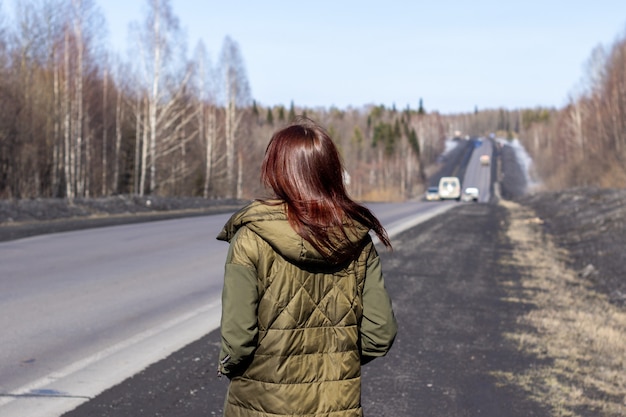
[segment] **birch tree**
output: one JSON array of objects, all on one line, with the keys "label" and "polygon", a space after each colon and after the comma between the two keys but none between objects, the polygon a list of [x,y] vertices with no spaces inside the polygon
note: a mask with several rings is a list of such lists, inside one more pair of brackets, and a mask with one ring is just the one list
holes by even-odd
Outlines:
[{"label": "birch tree", "polygon": [[[184,57],[184,43],[177,18],[173,15],[169,0],[148,0],[148,14],[143,26],[142,30],[136,29],[139,50],[141,57],[141,70],[142,78],[141,87],[146,93],[146,124],[143,135],[147,135],[147,143],[143,144],[142,167],[139,194],[144,195],[146,179],[149,173],[148,195],[154,193],[157,188],[157,173],[159,157],[172,152],[172,147],[184,146],[178,142],[180,130],[184,130],[184,125],[190,122],[189,109],[179,105],[185,94],[191,73]],[[175,64],[184,63],[182,68]]]},{"label": "birch tree", "polygon": [[95,137],[94,114],[100,106],[93,104],[89,107],[87,98],[90,94],[87,74],[95,72],[95,64],[103,22],[103,18],[93,0],[73,0],[63,4],[64,8],[59,8],[65,17],[63,32],[62,65],[59,75],[59,93],[61,104],[65,170],[65,196],[71,200],[76,196],[91,196],[92,177],[94,173]]},{"label": "birch tree", "polygon": [[[238,44],[228,36],[223,41],[220,57],[220,65],[222,80],[222,90],[225,112],[224,131],[226,150],[227,188],[229,197],[235,196],[241,199],[241,183],[243,179],[243,170],[235,166],[237,138],[241,127],[245,111],[250,102],[250,90],[243,59]],[[238,158],[238,163],[242,165],[242,158]]]},{"label": "birch tree", "polygon": [[126,108],[123,93],[123,88],[124,84],[120,81],[123,79],[122,74],[128,71],[127,67],[117,63],[118,85],[115,92],[115,119],[114,123],[115,127],[115,139],[113,163],[114,163],[113,172],[112,191],[116,194],[120,193],[120,181],[121,159],[122,129],[125,118],[125,110]]},{"label": "birch tree", "polygon": [[10,172],[10,162],[11,158],[9,130],[10,120],[7,116],[10,112],[11,106],[6,99],[9,89],[8,76],[9,72],[8,68],[7,35],[4,18],[0,14],[0,97],[6,98],[0,100],[0,198],[5,198],[10,197],[10,188],[8,179]]},{"label": "birch tree", "polygon": [[218,132],[217,113],[216,100],[215,71],[212,67],[204,42],[200,42],[195,51],[196,75],[198,100],[197,119],[199,137],[204,149],[204,178],[202,192],[204,198],[208,198],[212,177],[214,157],[214,149],[216,144]]},{"label": "birch tree", "polygon": [[3,110],[3,114],[14,115],[11,142],[12,155],[10,159],[11,178],[18,182],[14,184],[12,194],[25,197],[35,197],[44,194],[55,195],[60,181],[58,176],[60,147],[57,134],[50,132],[51,120],[55,115],[55,106],[49,69],[54,66],[58,51],[57,44],[61,30],[61,13],[59,9],[59,2],[47,1],[16,3],[16,25],[11,44],[11,66],[3,80],[7,82],[7,91],[3,92],[2,98],[9,98],[17,111]]},{"label": "birch tree", "polygon": [[107,162],[108,152],[107,148],[108,144],[108,104],[107,100],[109,93],[109,84],[110,78],[108,68],[105,68],[103,76],[102,91],[102,125],[102,164],[101,193],[103,196],[108,194],[109,190],[108,185],[108,179],[107,175],[108,171],[108,164]]}]

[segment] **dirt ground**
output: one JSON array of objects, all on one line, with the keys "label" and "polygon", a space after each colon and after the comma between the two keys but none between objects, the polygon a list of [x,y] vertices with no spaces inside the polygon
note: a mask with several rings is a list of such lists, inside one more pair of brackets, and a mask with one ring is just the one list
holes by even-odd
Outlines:
[{"label": "dirt ground", "polygon": [[626,273],[624,251],[626,247],[626,190],[587,188],[577,188],[546,194],[528,195],[516,201],[533,209],[542,222],[544,232],[554,237],[556,244],[568,252],[567,264],[591,283],[597,289],[608,296],[611,302],[622,306],[626,306]]},{"label": "dirt ground", "polygon": [[[525,180],[511,150],[505,147],[499,157],[501,164],[500,190],[504,199],[490,204],[461,203],[454,209],[394,238],[394,252],[381,252],[387,284],[399,323],[399,335],[389,356],[376,360],[363,369],[363,408],[366,416],[496,417],[507,416],[626,416],[626,263],[621,253],[626,245],[626,190],[605,190],[586,188],[527,195]],[[67,417],[220,416],[227,382],[214,376],[220,336],[216,330],[63,416]],[[32,221],[18,225],[18,215],[7,221],[9,210],[0,206],[0,239],[28,225],[44,224]],[[72,218],[56,222],[70,225]]]},{"label": "dirt ground", "polygon": [[[533,399],[549,406],[555,416],[626,416],[626,375],[624,363],[626,356],[626,311],[622,298],[615,297],[618,289],[608,290],[610,282],[619,282],[600,262],[603,255],[600,249],[605,235],[596,241],[598,252],[590,252],[589,256],[573,258],[573,252],[558,244],[554,236],[545,232],[545,228],[558,219],[540,217],[530,207],[503,200],[500,204],[510,213],[506,235],[512,244],[512,251],[501,259],[501,263],[520,273],[520,280],[502,281],[501,285],[507,289],[509,305],[524,305],[532,308],[516,318],[517,325],[505,333],[506,339],[514,343],[523,354],[536,358],[534,365],[517,373],[503,372],[496,373],[502,384],[519,386]],[[573,266],[582,263],[601,265],[597,269],[574,270]],[[568,241],[577,250],[581,248],[574,242]],[[618,278],[624,279],[623,268]],[[597,285],[603,276],[603,285]]]}]

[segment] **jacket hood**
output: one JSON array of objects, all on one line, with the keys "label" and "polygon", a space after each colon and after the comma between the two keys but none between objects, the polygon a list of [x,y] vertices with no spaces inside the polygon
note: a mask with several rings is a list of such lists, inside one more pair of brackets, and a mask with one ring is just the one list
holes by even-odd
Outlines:
[{"label": "jacket hood", "polygon": [[[299,264],[328,265],[329,263],[340,264],[350,259],[347,258],[330,260],[324,257],[307,241],[297,234],[288,221],[286,211],[288,206],[283,202],[276,200],[269,200],[268,202],[254,201],[237,212],[230,218],[218,235],[216,239],[230,242],[240,228],[245,226],[264,240],[279,254],[293,263]],[[370,240],[368,228],[355,221],[343,227],[349,240],[342,243],[345,247],[357,244],[361,246]]]}]

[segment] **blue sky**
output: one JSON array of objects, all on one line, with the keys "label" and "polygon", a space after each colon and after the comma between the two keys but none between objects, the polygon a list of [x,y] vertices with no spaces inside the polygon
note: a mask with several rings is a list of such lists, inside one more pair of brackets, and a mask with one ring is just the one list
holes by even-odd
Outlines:
[{"label": "blue sky", "polygon": [[[288,104],[293,100],[296,105],[347,108],[373,103],[416,108],[421,97],[427,111],[436,110],[442,113],[471,112],[476,108],[514,108],[542,106],[562,107],[579,86],[593,48],[600,44],[608,46],[626,34],[626,0],[528,0],[524,1],[488,0],[460,1],[446,0],[428,1],[317,0],[313,2],[298,2],[283,0],[246,1],[242,0],[201,1],[193,0],[171,0],[172,9],[187,33],[188,51],[192,51],[200,38],[204,40],[212,60],[216,62],[224,37],[228,35],[238,43],[244,59],[253,97],[263,105]],[[124,52],[130,21],[143,21],[147,2],[143,0],[96,0],[106,17],[111,46]]]}]

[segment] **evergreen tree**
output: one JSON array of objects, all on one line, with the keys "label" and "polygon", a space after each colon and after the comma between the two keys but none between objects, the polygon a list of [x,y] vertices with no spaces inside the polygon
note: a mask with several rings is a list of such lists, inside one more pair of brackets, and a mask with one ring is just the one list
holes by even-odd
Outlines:
[{"label": "evergreen tree", "polygon": [[397,119],[395,120],[394,129],[394,136],[398,138],[401,136],[401,129],[399,119]]},{"label": "evergreen tree", "polygon": [[372,147],[377,147],[378,143],[382,143],[384,147],[384,151],[387,156],[391,156],[395,149],[395,145],[397,137],[395,133],[394,128],[391,124],[383,122],[379,122],[374,128],[374,132],[372,142]]},{"label": "evergreen tree", "polygon": [[259,115],[259,111],[257,105],[256,100],[253,100],[252,107],[252,112],[256,119],[258,120]]},{"label": "evergreen tree", "polygon": [[423,106],[423,102],[422,98],[419,99],[418,114],[423,115],[426,113],[425,110]]},{"label": "evergreen tree", "polygon": [[295,108],[293,100],[292,99],[290,106],[290,108],[288,118],[289,122],[290,122],[294,121],[296,117]]},{"label": "evergreen tree", "polygon": [[266,119],[266,121],[268,124],[273,126],[274,124],[274,119],[271,107],[268,107]]},{"label": "evergreen tree", "polygon": [[504,109],[500,109],[499,112],[499,119],[498,123],[497,130],[505,130],[508,123],[506,119]]},{"label": "evergreen tree", "polygon": [[420,153],[420,148],[417,134],[416,133],[415,129],[411,128],[408,138],[409,143],[414,151],[418,157],[419,159]]}]

